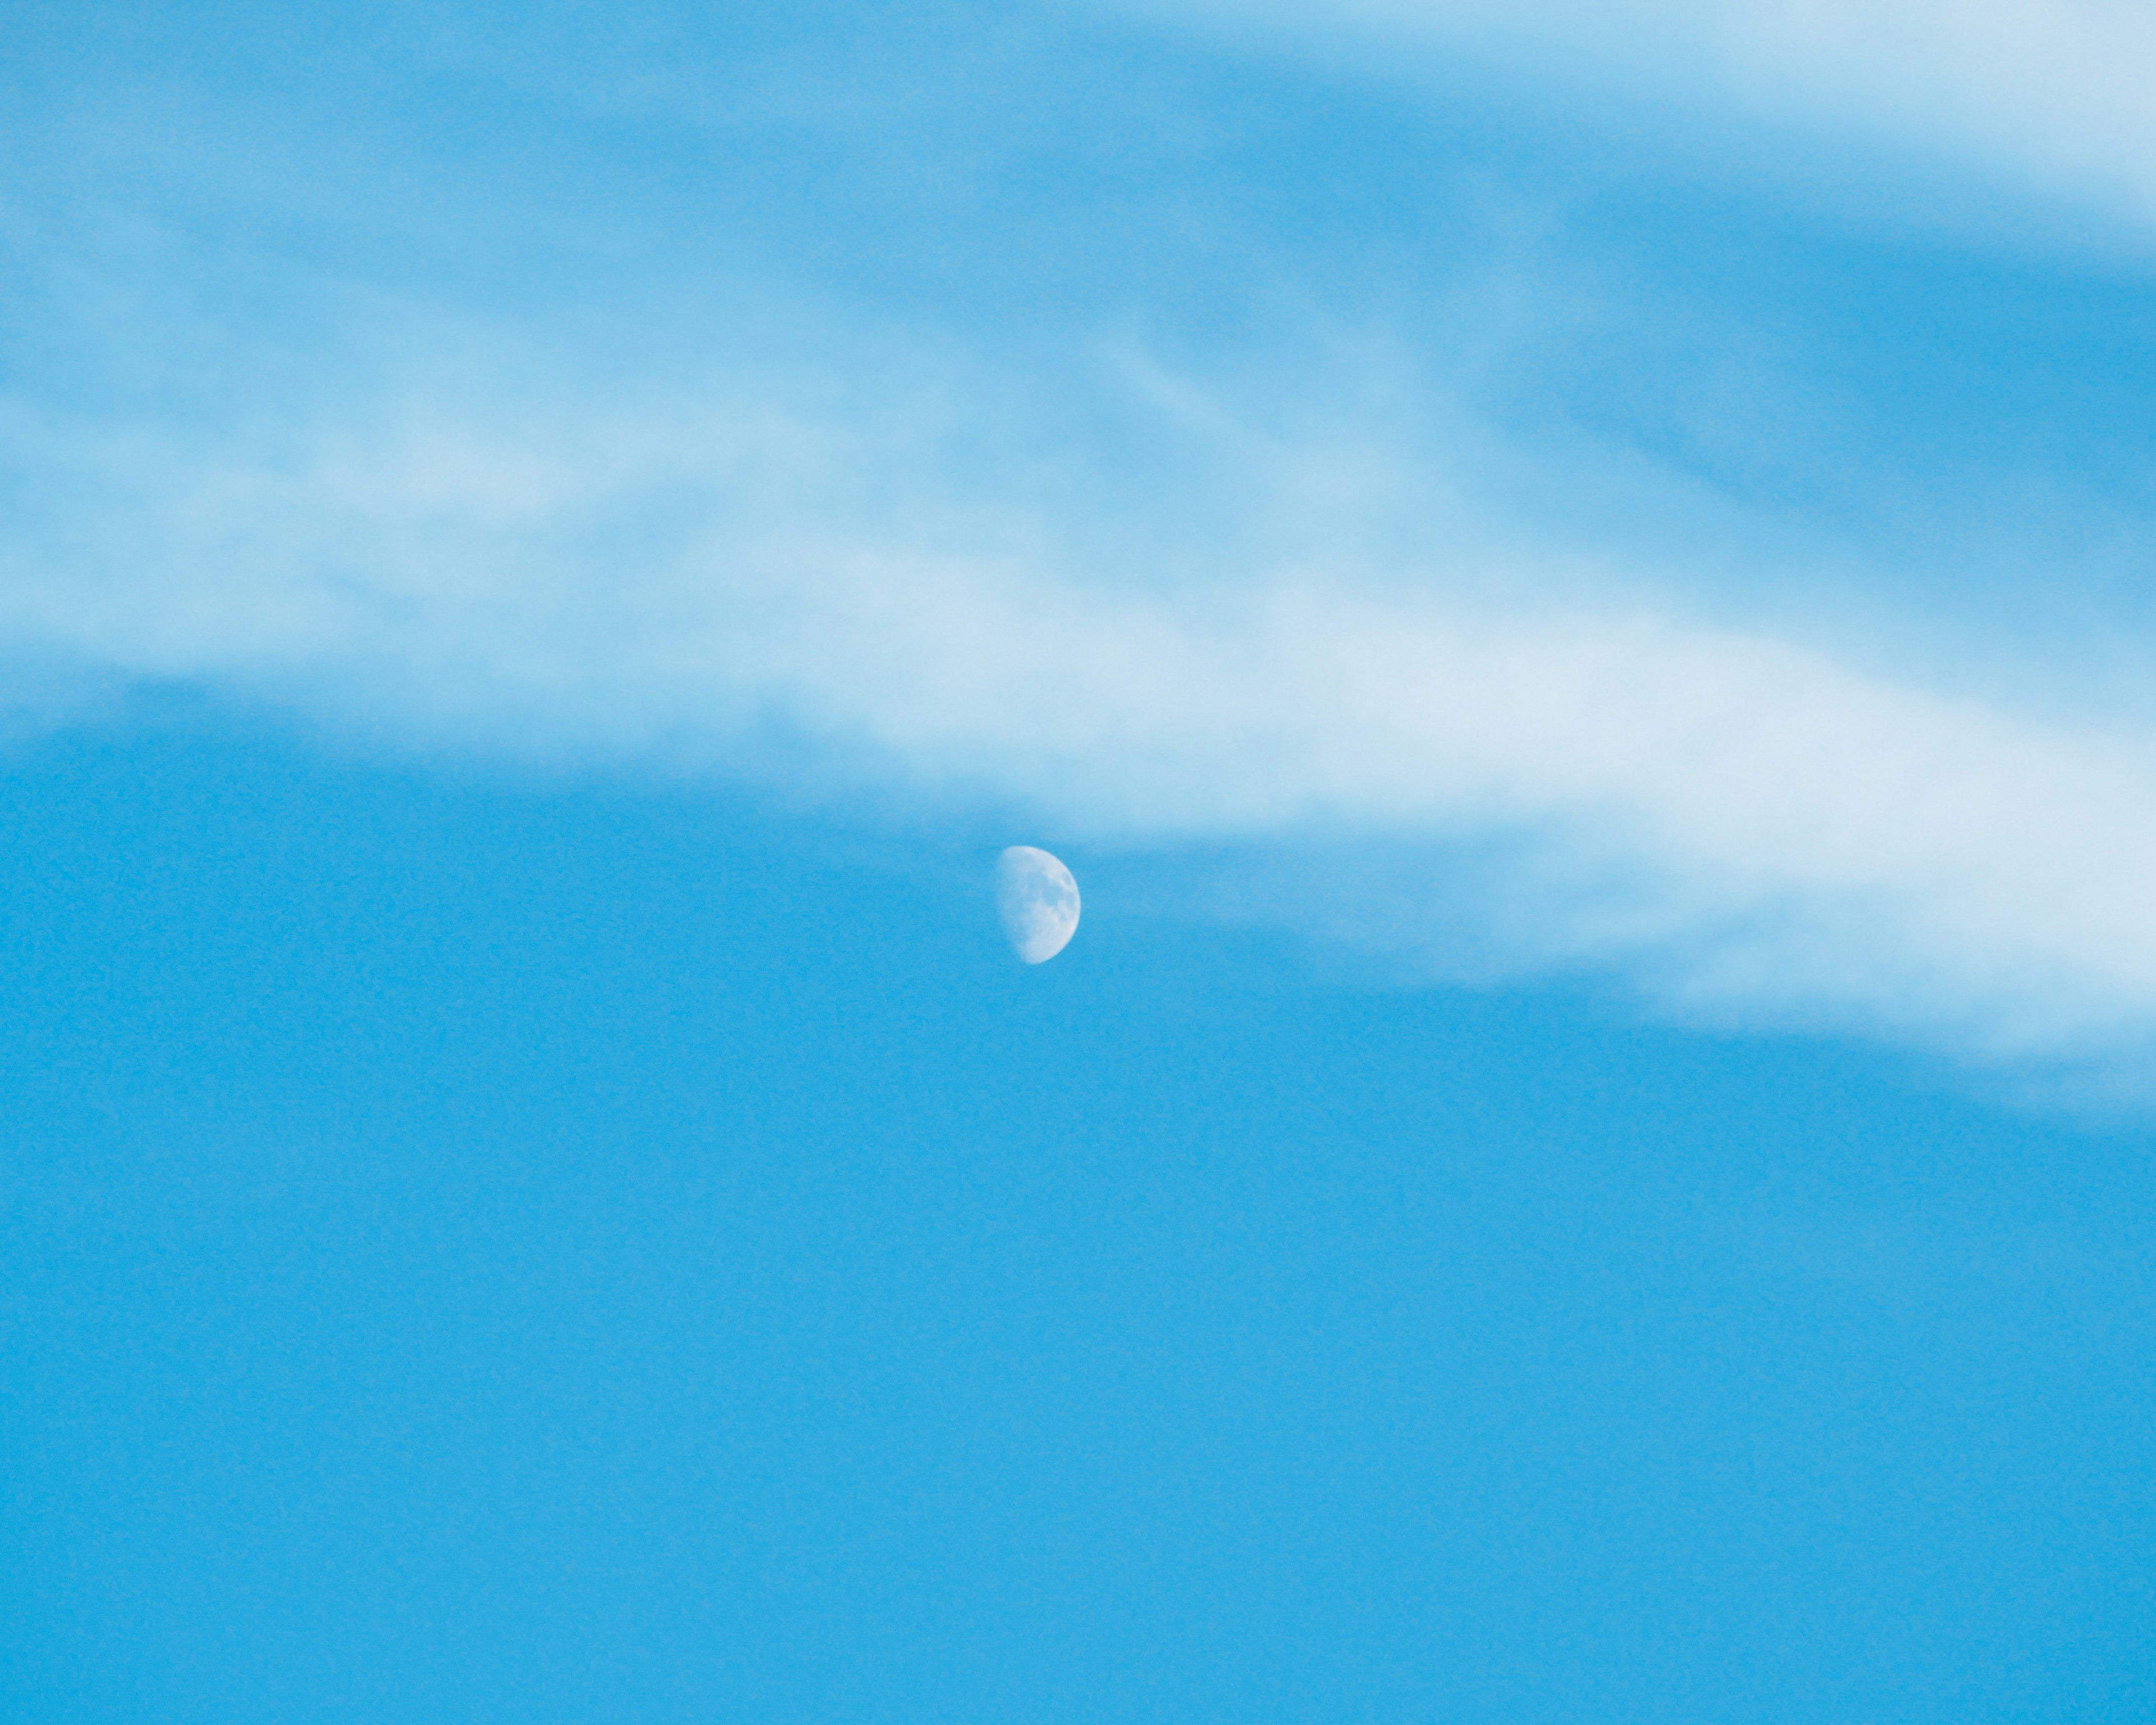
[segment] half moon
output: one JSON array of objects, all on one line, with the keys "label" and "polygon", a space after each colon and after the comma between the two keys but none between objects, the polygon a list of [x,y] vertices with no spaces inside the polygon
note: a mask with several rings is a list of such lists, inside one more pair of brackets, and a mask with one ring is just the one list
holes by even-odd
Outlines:
[{"label": "half moon", "polygon": [[1036,847],[1020,845],[1006,848],[998,858],[997,903],[1004,928],[1016,954],[1027,964],[1040,964],[1055,956],[1068,944],[1081,919],[1080,896],[1074,877],[1060,859]]}]

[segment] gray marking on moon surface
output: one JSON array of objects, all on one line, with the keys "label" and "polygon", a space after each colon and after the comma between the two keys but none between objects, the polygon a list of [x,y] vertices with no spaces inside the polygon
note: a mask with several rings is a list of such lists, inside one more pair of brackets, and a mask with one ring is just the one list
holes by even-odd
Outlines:
[{"label": "gray marking on moon surface", "polygon": [[1032,846],[1017,845],[1006,848],[998,858],[997,903],[1004,928],[1017,955],[1028,964],[1040,964],[1057,955],[1070,941],[1080,919],[1080,896],[1075,879],[1063,863],[1051,854]]}]

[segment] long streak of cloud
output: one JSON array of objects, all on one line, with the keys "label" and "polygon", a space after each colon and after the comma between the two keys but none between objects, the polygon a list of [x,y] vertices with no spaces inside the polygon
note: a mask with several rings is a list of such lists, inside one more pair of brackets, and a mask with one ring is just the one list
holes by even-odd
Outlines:
[{"label": "long streak of cloud", "polygon": [[[110,177],[0,208],[28,285],[8,340],[18,379],[0,398],[0,736],[53,722],[143,679],[201,683],[413,743],[585,760],[634,758],[835,793],[865,784],[927,808],[1025,805],[1059,840],[1250,860],[1235,911],[1378,948],[1427,973],[1599,965],[1683,1011],[1851,1024],[1969,1055],[2123,1065],[2156,1027],[2156,736],[2116,702],[2038,707],[1971,675],[1953,687],[1775,594],[1803,551],[1786,518],[1748,539],[1744,502],[1633,447],[1589,484],[1579,438],[1498,435],[1424,346],[1296,364],[1280,333],[1221,336],[1198,307],[1171,365],[1133,333],[1091,363],[1070,357],[1186,261],[1271,256],[1291,290],[1299,229],[1198,198],[1188,218],[1230,223],[1178,249],[1179,213],[1126,266],[1065,279],[1051,248],[1000,328],[973,328],[971,299],[930,305],[909,336],[874,283],[957,295],[965,269],[897,273],[751,328],[721,291],[667,313],[669,290],[714,267],[697,249],[635,253],[661,281],[640,300],[606,269],[488,318],[416,261],[403,289],[356,286],[349,260],[381,242],[300,177],[258,194],[175,151],[165,190]],[[2143,24],[2083,4],[2029,53],[2057,75],[2032,95],[2004,74],[2020,14],[1897,8],[1381,6],[1300,15],[1626,54],[1666,81],[1962,127],[2045,172],[2105,173],[2156,198],[2156,131],[2118,92],[2152,64]],[[819,208],[817,241],[872,209],[998,264],[993,223],[921,212],[887,187]],[[1536,283],[1468,292],[1464,274],[1431,319],[1471,349],[1495,326],[1532,326]],[[1625,499],[1620,530],[1558,534],[1535,506],[1598,485]],[[1124,219],[1122,181],[1106,172],[1065,214],[1091,236]],[[470,205],[453,162],[427,164],[437,239]],[[292,258],[264,210],[305,209],[315,237]],[[556,212],[564,256],[608,224]],[[1428,300],[1428,252],[1415,250],[1398,302]],[[1804,391],[1769,388],[1762,413],[1801,414]],[[651,315],[649,346],[591,334]],[[1348,342],[1312,287],[1317,345]],[[111,159],[155,158],[118,120]],[[1259,377],[1240,398],[1199,379]]]},{"label": "long streak of cloud", "polygon": [[[1057,832],[1117,845],[1416,849],[1433,894],[1449,847],[1507,834],[1521,859],[1480,913],[1499,964],[1617,963],[1676,1002],[1744,1017],[1803,1013],[1989,1055],[2090,1056],[2156,1024],[2156,741],[2128,730],[2072,727],[1878,675],[1810,648],[1543,578],[1528,551],[1484,534],[1403,572],[1342,556],[1349,515],[1372,504],[1339,480],[1351,454],[1275,443],[1255,489],[1301,498],[1301,532],[1165,586],[1094,567],[1078,499],[1055,508],[952,487],[946,458],[856,413],[831,424],[762,407],[601,412],[511,429],[419,402],[369,434],[316,431],[271,459],[236,443],[185,452],[13,422],[18,455],[37,443],[55,496],[84,501],[64,541],[20,535],[8,547],[0,634],[116,677],[193,678],[435,742],[741,766],[757,729],[780,725],[842,779],[1030,806]],[[1386,938],[1441,969],[1458,916],[1410,908]],[[1314,906],[1287,893],[1259,913],[1306,923]]]},{"label": "long streak of cloud", "polygon": [[1158,17],[1197,18],[1224,28],[1286,30],[1303,39],[1372,40],[1473,53],[1674,107],[1696,118],[1794,123],[1847,146],[1893,141],[1938,162],[1972,162],[2035,191],[2118,211],[2144,227],[2156,214],[2156,12],[2133,0],[1130,0],[1129,9]]}]

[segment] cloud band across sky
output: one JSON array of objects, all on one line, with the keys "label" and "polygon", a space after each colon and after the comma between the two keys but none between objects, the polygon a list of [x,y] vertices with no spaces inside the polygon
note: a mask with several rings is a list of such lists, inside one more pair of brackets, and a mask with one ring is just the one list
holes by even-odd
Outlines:
[{"label": "cloud band across sky", "polygon": [[[973,208],[1027,149],[951,141],[919,90],[875,109],[865,84],[852,106],[825,91],[819,123],[875,131],[883,154],[850,140],[864,186],[906,145],[919,171],[788,231],[769,208],[742,218],[724,291],[698,287],[712,252],[618,240],[639,210],[654,234],[689,231],[679,196],[623,190],[639,172],[579,110],[545,110],[532,186],[554,186],[564,156],[601,190],[553,213],[587,274],[552,300],[528,275],[503,299],[408,224],[268,176],[277,195],[167,162],[162,190],[113,171],[10,205],[19,279],[50,317],[15,325],[0,424],[10,511],[0,542],[0,645],[26,714],[64,712],[55,686],[192,682],[411,744],[787,780],[790,793],[1028,811],[1044,837],[1137,853],[1317,859],[1243,895],[1238,913],[1384,951],[1426,974],[1589,966],[1690,1014],[1856,1027],[1975,1057],[2124,1066],[2156,1026],[2156,746],[2144,703],[2020,699],[2014,677],[1958,675],[1801,597],[1806,558],[1888,568],[1902,540],[1788,531],[1835,464],[1830,387],[1764,352],[1740,293],[1691,279],[1681,300],[1578,302],[1592,259],[1517,240],[1577,193],[1452,163],[1476,209],[1476,271],[1443,279],[1422,235],[1348,233],[1379,291],[1344,296],[1258,166],[1204,143],[1248,126],[1249,90],[1188,97],[1197,178],[1149,167],[1142,218],[1111,152],[1074,166],[1058,223],[1004,244]],[[1615,317],[1653,354],[1563,394],[1491,383],[1493,330],[1558,331]],[[1713,449],[1647,424],[1643,403],[1712,393],[1668,382],[1672,329],[1714,334],[1708,377],[1749,414]],[[787,134],[770,101],[747,132],[665,134],[716,192],[776,176],[741,140]],[[1907,406],[1835,412],[1877,448],[1958,430]],[[2117,540],[2146,541],[2137,496],[2115,485],[2102,501]],[[1920,588],[1883,596],[1903,647],[1924,634]],[[1543,521],[1531,503],[1589,490],[1620,506]],[[470,176],[428,182],[487,232]],[[1349,151],[1312,177],[1392,171]],[[2011,605],[1986,621],[2002,663],[2012,660]],[[610,288],[593,257],[638,264],[634,285]],[[1247,304],[1189,285],[1233,281],[1244,258]],[[624,326],[660,331],[629,361]],[[863,224],[873,206],[908,243]]]}]

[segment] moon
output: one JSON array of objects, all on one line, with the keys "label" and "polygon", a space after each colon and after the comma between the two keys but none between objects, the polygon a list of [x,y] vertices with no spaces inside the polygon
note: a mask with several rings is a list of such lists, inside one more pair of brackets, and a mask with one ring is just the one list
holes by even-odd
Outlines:
[{"label": "moon", "polygon": [[1006,933],[1017,956],[1029,966],[1045,963],[1063,950],[1076,929],[1081,914],[1080,896],[1075,878],[1062,862],[1049,852],[1032,846],[1015,845],[1004,850],[998,861],[998,910]]}]

